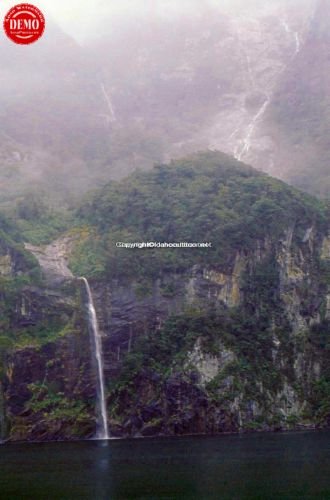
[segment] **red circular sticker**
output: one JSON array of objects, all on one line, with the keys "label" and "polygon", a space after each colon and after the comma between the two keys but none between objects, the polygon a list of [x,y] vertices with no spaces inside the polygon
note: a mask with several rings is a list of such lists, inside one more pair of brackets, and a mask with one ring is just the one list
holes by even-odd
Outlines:
[{"label": "red circular sticker", "polygon": [[14,42],[18,44],[30,44],[38,40],[43,34],[45,27],[45,20],[43,14],[38,8],[31,4],[23,3],[24,4],[19,4],[11,8],[5,16],[4,25],[4,29],[7,36]]}]

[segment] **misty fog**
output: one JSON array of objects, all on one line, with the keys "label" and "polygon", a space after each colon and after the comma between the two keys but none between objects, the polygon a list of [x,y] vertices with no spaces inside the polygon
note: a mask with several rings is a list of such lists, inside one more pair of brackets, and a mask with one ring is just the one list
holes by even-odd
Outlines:
[{"label": "misty fog", "polygon": [[[325,195],[330,187],[326,175],[328,153],[326,147],[329,125],[326,111],[329,107],[327,41],[330,8],[326,2],[311,0],[234,1],[230,0],[184,0],[178,5],[174,0],[107,2],[50,1],[44,0],[37,4],[45,12],[47,24],[45,35],[32,46],[16,46],[2,34],[0,49],[1,70],[0,105],[1,112],[0,149],[1,164],[0,181],[3,187],[0,204],[7,208],[17,197],[24,197],[26,192],[37,190],[55,203],[71,203],[74,198],[112,179],[120,178],[137,169],[145,169],[198,150],[221,150],[245,162],[315,193]],[[317,119],[317,144],[307,136],[306,120],[313,124]],[[309,173],[316,160],[319,166],[319,176],[310,184]],[[8,1],[1,5],[2,16],[10,5]]]}]

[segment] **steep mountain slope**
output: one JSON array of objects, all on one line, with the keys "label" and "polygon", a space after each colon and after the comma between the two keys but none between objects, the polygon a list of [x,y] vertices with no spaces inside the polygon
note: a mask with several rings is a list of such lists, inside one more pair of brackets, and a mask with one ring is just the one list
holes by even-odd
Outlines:
[{"label": "steep mountain slope", "polygon": [[[80,208],[81,226],[70,233],[76,237],[69,260],[74,275],[86,275],[90,281],[103,341],[110,433],[119,436],[225,432],[239,430],[293,428],[301,426],[323,426],[329,424],[330,393],[329,366],[329,270],[330,260],[329,215],[326,207],[319,201],[219,153],[201,153],[168,165],[160,165],[148,173],[138,173],[119,183],[113,182],[86,200]],[[83,316],[84,300],[77,301],[78,282],[63,289],[51,282],[41,285],[56,289],[67,305],[64,325],[57,319],[42,342],[42,322],[35,301],[26,300],[23,312],[16,308],[16,317],[22,327],[22,315],[33,318],[34,335],[28,337],[25,347],[19,346],[7,353],[3,380],[6,415],[11,424],[10,439],[50,439],[90,436],[95,424],[93,412],[93,377],[89,366]],[[174,241],[212,242],[209,248],[126,248],[115,243]],[[52,311],[42,306],[44,321],[52,317]]]},{"label": "steep mountain slope", "polygon": [[[82,311],[81,301],[74,283],[53,272],[50,276],[43,276],[37,260],[30,252],[25,249],[17,229],[1,215],[0,226],[0,442],[11,434],[18,439],[28,439],[35,436],[41,439],[55,439],[59,437],[76,438],[82,435],[93,435],[95,426],[94,421],[95,379],[89,354],[89,340]],[[31,428],[27,429],[27,423],[31,421],[29,416],[38,411],[38,419],[33,418]],[[42,416],[47,409],[46,396],[51,407],[47,414],[47,426]],[[47,391],[45,383],[52,379]]]},{"label": "steep mountain slope", "polygon": [[[317,33],[326,32],[327,4],[321,2],[314,16],[316,0],[271,2],[248,2],[242,11],[229,1],[221,8],[208,2],[202,3],[195,9],[182,9],[180,14],[170,16],[151,8],[148,15],[127,16],[118,19],[104,18],[96,40],[90,40],[82,47],[50,23],[44,38],[23,52],[6,39],[0,47],[2,123],[0,133],[0,182],[3,187],[0,202],[10,204],[27,191],[43,191],[58,204],[71,203],[72,197],[112,179],[121,178],[137,168],[149,168],[155,163],[206,148],[222,150],[261,169],[291,180],[306,188],[309,181],[303,172],[316,162],[320,165],[317,183],[321,184],[327,174],[326,146],[327,142],[327,36],[318,37]],[[304,83],[311,70],[314,75],[309,84]]]},{"label": "steep mountain slope", "polygon": [[[142,166],[145,144],[140,142],[141,135],[153,139],[160,157],[170,158],[205,148],[221,150],[274,175],[290,178],[295,151],[295,144],[288,143],[285,156],[280,160],[283,148],[282,139],[293,134],[285,129],[292,113],[296,113],[301,129],[305,119],[298,108],[296,99],[291,99],[290,92],[296,91],[294,85],[280,89],[286,79],[297,77],[294,68],[304,62],[299,71],[299,81],[303,82],[308,71],[305,54],[312,31],[319,30],[324,22],[322,4],[314,15],[316,2],[312,0],[301,2],[249,2],[239,10],[227,7],[219,8],[204,4],[202,8],[183,13],[174,18],[161,17],[156,10],[146,18],[125,19],[108,34],[101,37],[91,49],[103,71],[103,79],[110,93],[117,121],[127,129],[128,137],[137,136],[134,166]],[[328,89],[323,75],[323,55],[315,49],[313,55],[313,65],[323,88]],[[282,114],[275,123],[270,116],[282,109]],[[305,89],[309,100],[313,100],[313,89]],[[290,98],[292,111],[285,103]]]},{"label": "steep mountain slope", "polygon": [[326,196],[328,192],[327,122],[329,93],[328,70],[328,32],[329,6],[327,2],[312,0],[301,2],[248,2],[245,8],[239,10],[225,6],[222,10],[206,4],[200,9],[182,13],[173,19],[161,17],[156,10],[147,18],[125,19],[108,34],[104,34],[90,49],[102,70],[102,78],[111,98],[112,107],[116,112],[116,124],[125,127],[126,140],[132,144],[118,150],[124,162],[134,153],[130,168],[151,165],[145,158],[153,148],[158,151],[158,159],[176,157],[185,153],[207,148],[224,151],[262,170],[289,181],[308,191]]},{"label": "steep mountain slope", "polygon": [[[108,135],[102,115],[103,101],[101,92],[97,90],[95,81],[92,61],[88,59],[81,48],[70,38],[49,21],[45,35],[36,45],[25,47],[25,51],[8,40],[3,40],[0,49],[0,58],[1,62],[0,77],[2,82],[0,95],[1,115],[0,142],[0,153],[1,159],[0,172],[1,192],[0,203],[13,200],[27,191],[47,190],[47,197],[59,198],[86,190],[90,179],[88,161],[93,162],[102,151],[100,145]],[[75,182],[67,182],[70,177],[75,175]]]},{"label": "steep mountain slope", "polygon": [[270,107],[265,126],[272,130],[274,143],[273,160],[276,172],[280,172],[282,176],[306,190],[328,196],[330,192],[329,145],[330,76],[329,46],[330,40],[330,6],[328,2],[321,0],[318,5],[301,51],[284,74]]}]

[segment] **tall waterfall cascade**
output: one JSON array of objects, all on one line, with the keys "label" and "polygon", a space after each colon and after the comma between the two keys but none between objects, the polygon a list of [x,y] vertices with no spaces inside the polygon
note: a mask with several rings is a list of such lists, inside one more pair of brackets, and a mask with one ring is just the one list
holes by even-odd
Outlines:
[{"label": "tall waterfall cascade", "polygon": [[84,282],[87,294],[88,302],[88,314],[89,326],[93,349],[93,353],[97,370],[97,430],[96,439],[109,439],[110,437],[108,427],[105,394],[104,372],[103,363],[102,342],[99,330],[96,312],[94,304],[93,298],[89,284],[85,277],[78,278]]}]

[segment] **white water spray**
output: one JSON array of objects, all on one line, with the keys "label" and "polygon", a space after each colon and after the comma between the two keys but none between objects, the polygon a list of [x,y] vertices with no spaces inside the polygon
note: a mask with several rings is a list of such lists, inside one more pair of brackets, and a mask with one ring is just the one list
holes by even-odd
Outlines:
[{"label": "white water spray", "polygon": [[106,102],[109,112],[108,119],[109,117],[109,122],[113,123],[114,122],[117,120],[112,101],[107,91],[106,90],[105,86],[102,82],[101,84],[101,87],[102,93]]},{"label": "white water spray", "polygon": [[281,23],[286,33],[293,36],[295,44],[295,49],[294,56],[295,56],[299,53],[301,46],[301,44],[299,34],[296,30],[295,33],[290,27],[288,23],[284,18],[283,20],[282,18]]},{"label": "white water spray", "polygon": [[243,144],[242,144],[241,148],[237,147],[235,153],[235,158],[240,161],[241,161],[243,157],[249,152],[251,145],[251,140],[253,136],[256,127],[260,119],[265,112],[270,102],[269,96],[253,118],[247,129],[247,132],[243,140]]},{"label": "white water spray", "polygon": [[85,285],[88,299],[88,308],[89,326],[92,339],[93,349],[93,354],[95,358],[97,369],[97,401],[98,413],[97,417],[98,423],[97,435],[95,436],[99,439],[110,439],[108,428],[105,394],[104,373],[103,364],[102,343],[99,331],[97,318],[91,290],[88,282],[85,277],[78,278],[83,281]]},{"label": "white water spray", "polygon": [[300,44],[301,46],[300,42],[299,33],[297,32],[294,33],[295,37],[296,47],[296,52],[294,53],[298,54],[300,50]]}]

